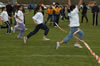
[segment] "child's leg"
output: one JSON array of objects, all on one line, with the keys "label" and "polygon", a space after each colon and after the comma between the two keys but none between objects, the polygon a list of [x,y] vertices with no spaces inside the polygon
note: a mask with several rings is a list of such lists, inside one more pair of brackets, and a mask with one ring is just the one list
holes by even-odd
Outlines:
[{"label": "child's leg", "polygon": [[37,26],[36,26],[34,30],[27,35],[27,38],[29,38],[33,35],[34,35],[39,31],[40,27],[39,25]]},{"label": "child's leg", "polygon": [[79,36],[77,37],[82,40],[84,36],[84,34],[82,30],[81,29],[78,33]]},{"label": "child's leg", "polygon": [[[78,33],[79,36],[78,37],[81,41],[83,38],[83,31],[81,29]],[[74,46],[79,48],[83,48],[82,47],[79,43],[80,42],[77,38],[75,45]]]},{"label": "child's leg", "polygon": [[67,43],[69,43],[67,42],[73,38],[73,35],[76,30],[77,31],[78,28],[70,28],[70,32],[69,35],[64,38],[64,40],[60,41],[60,44]]},{"label": "child's leg", "polygon": [[[81,40],[82,40],[84,35],[83,31],[81,29],[78,33],[79,36],[77,37]],[[78,40],[77,39],[75,44],[79,44],[80,41]]]},{"label": "child's leg", "polygon": [[72,30],[71,28],[69,35],[68,36],[64,38],[65,39],[59,42],[57,42],[56,49],[58,49],[59,48],[61,44],[65,43],[69,43],[67,42],[72,39],[74,31],[74,29]]},{"label": "child's leg", "polygon": [[44,30],[45,30],[44,34],[46,37],[47,33],[48,35],[49,29],[46,25],[42,24],[40,28]]},{"label": "child's leg", "polygon": [[19,38],[21,38],[23,35],[25,31],[25,27],[24,24],[20,24],[21,27],[20,30],[21,31],[18,37]]},{"label": "child's leg", "polygon": [[9,22],[8,21],[4,23],[6,24],[6,25],[8,29],[7,28],[7,33],[11,33],[11,30]]}]

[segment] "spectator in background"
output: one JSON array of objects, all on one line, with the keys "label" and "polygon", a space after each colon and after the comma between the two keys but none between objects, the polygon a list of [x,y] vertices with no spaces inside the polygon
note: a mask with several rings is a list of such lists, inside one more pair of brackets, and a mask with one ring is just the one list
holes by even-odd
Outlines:
[{"label": "spectator in background", "polygon": [[33,4],[29,4],[28,7],[29,12],[34,9],[34,5]]},{"label": "spectator in background", "polygon": [[85,3],[83,3],[82,12],[82,18],[81,22],[82,24],[85,17],[87,23],[88,23],[87,12],[88,9]]},{"label": "spectator in background", "polygon": [[65,17],[66,20],[67,18],[65,14],[65,7],[66,9],[65,3],[62,7],[61,12],[61,18],[63,21]]},{"label": "spectator in background", "polygon": [[99,8],[96,4],[95,2],[95,4],[92,8],[93,20],[93,27],[96,23],[96,27],[98,24],[98,18]]},{"label": "spectator in background", "polygon": [[[13,14],[15,15],[16,10],[18,10],[18,3],[16,1],[13,7]],[[16,25],[16,21],[14,17],[14,25]]]},{"label": "spectator in background", "polygon": [[9,1],[6,6],[8,15],[11,17],[10,21],[10,25],[12,25],[12,16],[13,8],[10,3]]},{"label": "spectator in background", "polygon": [[55,18],[54,16],[54,27],[56,27],[56,24],[55,23],[59,24],[59,20],[61,8],[60,8],[58,4],[55,9],[54,7]]},{"label": "spectator in background", "polygon": [[31,10],[31,4],[29,4],[28,7],[29,13]]},{"label": "spectator in background", "polygon": [[53,9],[51,4],[50,6],[47,10],[47,12],[48,16],[46,21],[45,22],[46,25],[49,19],[50,19],[50,24],[52,24],[52,21]]},{"label": "spectator in background", "polygon": [[54,10],[56,7],[56,3],[54,1],[52,6],[53,10],[53,14],[52,17],[53,24],[55,21],[55,14]]}]

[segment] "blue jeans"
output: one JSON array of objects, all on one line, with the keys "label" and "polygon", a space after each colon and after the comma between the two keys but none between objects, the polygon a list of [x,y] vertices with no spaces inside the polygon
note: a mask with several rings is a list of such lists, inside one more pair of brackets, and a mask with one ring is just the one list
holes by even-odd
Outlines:
[{"label": "blue jeans", "polygon": [[[69,43],[67,42],[73,38],[73,34],[79,29],[76,27],[70,27],[70,31],[69,35],[64,38],[64,42],[67,43]],[[83,39],[83,35],[84,37],[83,33],[84,34],[82,30],[81,29],[78,33],[78,37],[79,39]]]},{"label": "blue jeans", "polygon": [[25,25],[22,23],[18,23],[18,24],[20,27],[21,28],[15,27],[15,31],[17,31],[17,30],[21,31],[18,36],[18,38],[22,38],[23,35],[25,31]]}]

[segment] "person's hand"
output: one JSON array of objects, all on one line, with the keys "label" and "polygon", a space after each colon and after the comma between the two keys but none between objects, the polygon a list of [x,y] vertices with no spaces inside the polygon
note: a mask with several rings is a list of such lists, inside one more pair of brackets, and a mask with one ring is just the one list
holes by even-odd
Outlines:
[{"label": "person's hand", "polygon": [[38,25],[35,21],[34,23],[36,27]]},{"label": "person's hand", "polygon": [[3,22],[4,22],[4,19],[0,17],[0,21]]}]

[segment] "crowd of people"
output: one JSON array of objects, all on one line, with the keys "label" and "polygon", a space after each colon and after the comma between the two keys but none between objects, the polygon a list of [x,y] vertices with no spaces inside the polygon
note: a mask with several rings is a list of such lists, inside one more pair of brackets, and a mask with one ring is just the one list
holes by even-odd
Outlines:
[{"label": "crowd of people", "polygon": [[[68,4],[66,7],[66,4],[60,5],[59,3],[55,3],[54,1],[53,5],[49,5],[49,7],[47,7],[43,4],[42,3],[38,5],[37,6],[34,10],[35,14],[36,15],[33,15],[32,19],[36,27],[35,28],[35,29],[26,36],[24,37],[24,41],[25,45],[27,41],[32,35],[34,35],[41,29],[42,29],[46,32],[44,32],[43,40],[51,40],[48,38],[47,37],[49,30],[48,26],[46,25],[50,19],[50,24],[54,24],[53,25],[56,29],[57,25],[58,23],[59,25],[59,20],[61,16],[61,20],[69,20],[70,22],[70,32],[68,36],[63,40],[61,42],[57,42],[57,48],[56,46],[57,50],[59,48],[61,44],[65,43],[69,43],[67,42],[72,39],[74,32],[78,30],[78,28],[80,25],[79,20],[79,16],[78,14],[80,10],[82,10],[82,14],[81,23],[85,22],[84,21],[84,17],[86,19],[86,23],[88,23],[89,20],[88,19],[87,13],[88,9],[87,5],[84,2],[83,4],[83,0],[80,0],[78,5],[76,6],[77,5],[72,5],[70,0],[68,0]],[[15,33],[17,30],[20,31],[19,36],[18,34],[18,38],[22,38],[25,31],[25,10],[23,5],[18,5],[17,1],[13,7],[12,7],[9,1],[6,6],[7,7],[3,7],[2,10],[2,12],[0,16],[0,20],[5,23],[5,26],[1,25],[0,24],[0,29],[7,28],[7,34],[10,34],[11,32],[11,30]],[[95,4],[92,8],[91,11],[92,9],[93,19],[93,25],[95,25],[95,23],[97,27],[98,23],[98,20],[99,8],[96,4],[95,2]],[[83,39],[83,32],[81,29],[79,33],[78,31],[79,37],[81,39]],[[81,44],[80,46],[78,39],[75,44],[76,47],[82,48]],[[46,21],[45,22],[43,17],[47,17]],[[14,15],[14,21],[13,23],[12,19]],[[14,26],[12,25],[14,22]],[[84,5],[81,7],[79,6]],[[68,15],[66,14],[67,12],[68,14]],[[46,9],[46,14],[45,12]],[[43,23],[44,21],[44,25]]]}]

